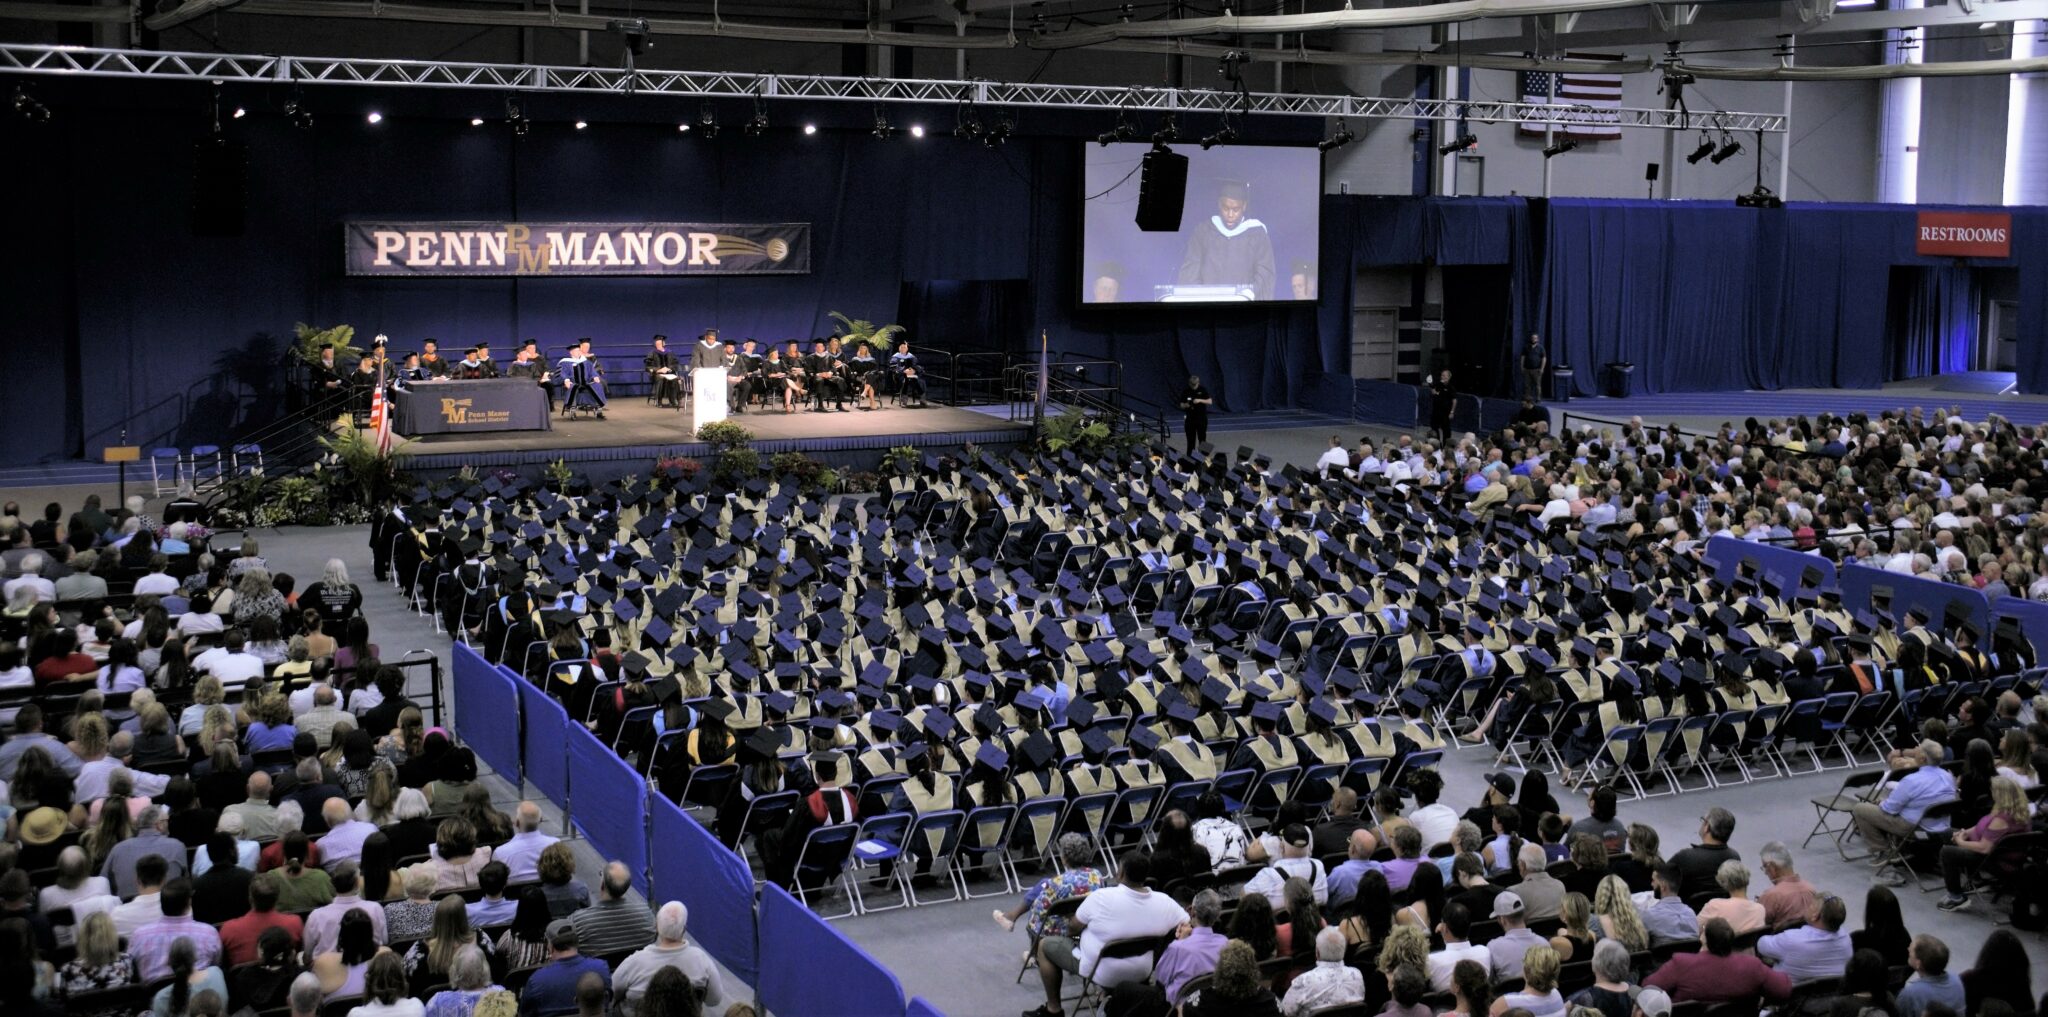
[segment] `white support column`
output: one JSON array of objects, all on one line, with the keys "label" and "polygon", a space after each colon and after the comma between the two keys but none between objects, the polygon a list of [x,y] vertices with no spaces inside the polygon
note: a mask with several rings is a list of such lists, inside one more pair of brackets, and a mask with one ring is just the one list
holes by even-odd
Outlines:
[{"label": "white support column", "polygon": [[[2003,178],[2003,202],[2008,205],[2029,205],[2048,204],[2048,73],[2010,76],[2005,162]],[[2048,30],[2048,21],[2023,21],[2013,25],[2012,59],[2024,59],[2048,55],[2048,41],[2041,38],[2040,33]]]},{"label": "white support column", "polygon": [[[1790,200],[1788,195],[1790,158],[1792,146],[1793,82],[1789,80],[1784,83],[1784,102],[1783,107],[1786,129],[1780,136],[1780,162],[1776,192],[1780,200]],[[1794,52],[1795,38],[1787,37],[1784,42],[1785,52],[1784,63],[1789,67],[1793,65],[1795,59]]]},{"label": "white support column", "polygon": [[[1921,109],[1921,78],[1886,79],[1881,84],[1882,103],[1878,160],[1878,196],[1880,201],[1909,204],[1917,202],[1918,155]],[[1923,29],[1912,28],[1886,30],[1885,59],[1888,64],[1921,63],[1924,57]],[[1894,0],[1892,10],[1922,8],[1922,0]]]},{"label": "white support column", "polygon": [[[1552,196],[1552,159],[1547,153],[1554,146],[1555,119],[1546,119],[1544,138],[1545,154],[1542,161],[1542,194],[1546,199]],[[1548,89],[1547,97],[1549,109],[1555,111],[1557,75],[1553,73],[1547,75]]]}]

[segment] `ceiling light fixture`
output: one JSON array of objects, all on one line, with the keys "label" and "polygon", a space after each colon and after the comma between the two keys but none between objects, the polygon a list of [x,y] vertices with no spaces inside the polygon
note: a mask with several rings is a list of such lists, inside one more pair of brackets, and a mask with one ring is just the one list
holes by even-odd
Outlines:
[{"label": "ceiling light fixture", "polygon": [[925,135],[925,129],[923,125],[919,124],[914,124],[908,129],[913,138],[923,138]]},{"label": "ceiling light fixture", "polygon": [[1579,142],[1573,139],[1567,138],[1542,150],[1543,157],[1547,159],[1576,150],[1579,146]]},{"label": "ceiling light fixture", "polygon": [[1706,133],[1702,131],[1699,146],[1686,156],[1686,161],[1690,164],[1695,164],[1711,155],[1716,147],[1714,142]]},{"label": "ceiling light fixture", "polygon": [[1479,140],[1467,130],[1461,127],[1457,136],[1451,141],[1439,146],[1438,150],[1439,156],[1447,156],[1469,150],[1477,146]]},{"label": "ceiling light fixture", "polygon": [[367,114],[366,119],[367,123],[374,125],[380,124],[384,118],[381,112],[373,110]]}]

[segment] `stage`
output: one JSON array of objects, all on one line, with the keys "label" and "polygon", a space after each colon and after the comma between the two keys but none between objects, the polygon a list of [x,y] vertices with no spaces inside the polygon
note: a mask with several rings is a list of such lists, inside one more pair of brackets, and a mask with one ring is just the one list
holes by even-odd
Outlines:
[{"label": "stage", "polygon": [[[474,435],[431,435],[415,439],[404,447],[408,469],[416,473],[454,472],[464,467],[524,470],[562,459],[584,474],[603,477],[648,469],[659,456],[707,457],[711,450],[691,439],[690,412],[651,406],[640,396],[615,398],[603,419],[553,417],[553,430],[491,432]],[[922,408],[898,408],[885,403],[880,410],[835,412],[755,410],[728,418],[755,434],[753,446],[765,455],[798,450],[837,466],[871,468],[887,448],[907,445],[930,450],[953,449],[970,443],[1002,450],[1024,443],[1030,432],[1029,422],[1011,422],[1002,407],[967,409],[932,404]]]}]

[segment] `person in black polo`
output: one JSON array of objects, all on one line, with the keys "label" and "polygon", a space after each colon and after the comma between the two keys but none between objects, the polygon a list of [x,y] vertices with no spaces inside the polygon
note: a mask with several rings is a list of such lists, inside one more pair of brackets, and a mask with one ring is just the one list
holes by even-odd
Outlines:
[{"label": "person in black polo", "polygon": [[1547,353],[1542,347],[1540,335],[1531,334],[1521,356],[1520,364],[1524,379],[1523,394],[1528,399],[1539,400],[1543,398],[1542,381],[1547,362]]},{"label": "person in black polo", "polygon": [[1719,892],[1716,876],[1721,863],[1731,860],[1740,860],[1740,854],[1727,845],[1736,825],[1735,817],[1726,809],[1714,806],[1702,817],[1700,831],[1702,842],[1680,851],[1670,859],[1670,864],[1678,869],[1681,879],[1679,895],[1688,900],[1699,894]]}]

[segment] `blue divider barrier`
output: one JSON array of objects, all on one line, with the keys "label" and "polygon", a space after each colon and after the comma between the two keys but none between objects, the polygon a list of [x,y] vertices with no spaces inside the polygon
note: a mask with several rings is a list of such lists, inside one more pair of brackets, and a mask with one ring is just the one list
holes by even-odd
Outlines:
[{"label": "blue divider barrier", "polygon": [[[1839,577],[1834,563],[1816,554],[1809,554],[1787,546],[1757,543],[1724,536],[1716,536],[1707,542],[1704,558],[1713,568],[1713,578],[1724,583],[1732,581],[1738,574],[1739,566],[1744,562],[1752,563],[1761,575],[1767,576],[1779,583],[1788,594],[1836,583]],[[1818,575],[1818,584],[1805,580],[1809,573]]]},{"label": "blue divider barrier", "polygon": [[773,977],[762,980],[759,989],[761,1004],[776,1017],[901,1017],[907,1008],[899,981],[886,968],[778,886],[766,885],[760,900],[760,968],[768,972],[802,972],[802,977]]},{"label": "blue divider barrier", "polygon": [[912,998],[906,1010],[906,1017],[946,1017],[943,1013],[921,996]]},{"label": "blue divider barrier", "polygon": [[574,794],[570,819],[602,857],[623,862],[633,877],[634,886],[644,894],[647,889],[647,787],[639,775],[607,745],[577,723],[566,724],[561,744],[542,748],[558,752],[566,749],[568,780]]},{"label": "blue divider barrier", "polygon": [[[675,804],[658,794],[650,794],[648,803],[651,880],[650,899],[658,905],[669,900],[681,901],[689,910],[689,933],[692,939],[741,980],[753,986],[761,968],[757,947],[757,927],[752,876],[745,862]],[[804,971],[809,978],[809,967],[788,970]]]},{"label": "blue divider barrier", "polygon": [[1974,588],[1893,573],[1853,564],[1841,571],[1840,578],[1845,604],[1856,610],[1870,606],[1873,594],[1890,595],[1889,617],[1900,620],[1911,607],[1923,607],[1929,618],[1928,628],[1937,631],[1946,630],[1946,611],[1955,604],[1984,632],[1989,632],[1990,611],[1984,595]]},{"label": "blue divider barrier", "polygon": [[520,705],[524,719],[524,733],[522,757],[525,777],[546,797],[558,804],[569,803],[570,782],[564,735],[574,725],[561,705],[532,683],[522,680],[518,683]]},{"label": "blue divider barrier", "polygon": [[2030,601],[2021,596],[2005,596],[1991,602],[1990,608],[1993,619],[2010,618],[2017,621],[2025,638],[2033,645],[2037,658],[2048,658],[2048,603]]},{"label": "blue divider barrier", "polygon": [[456,736],[493,770],[517,788],[521,780],[520,711],[516,687],[503,671],[489,663],[467,646],[457,642],[452,651],[453,699],[456,706],[453,726]]}]

